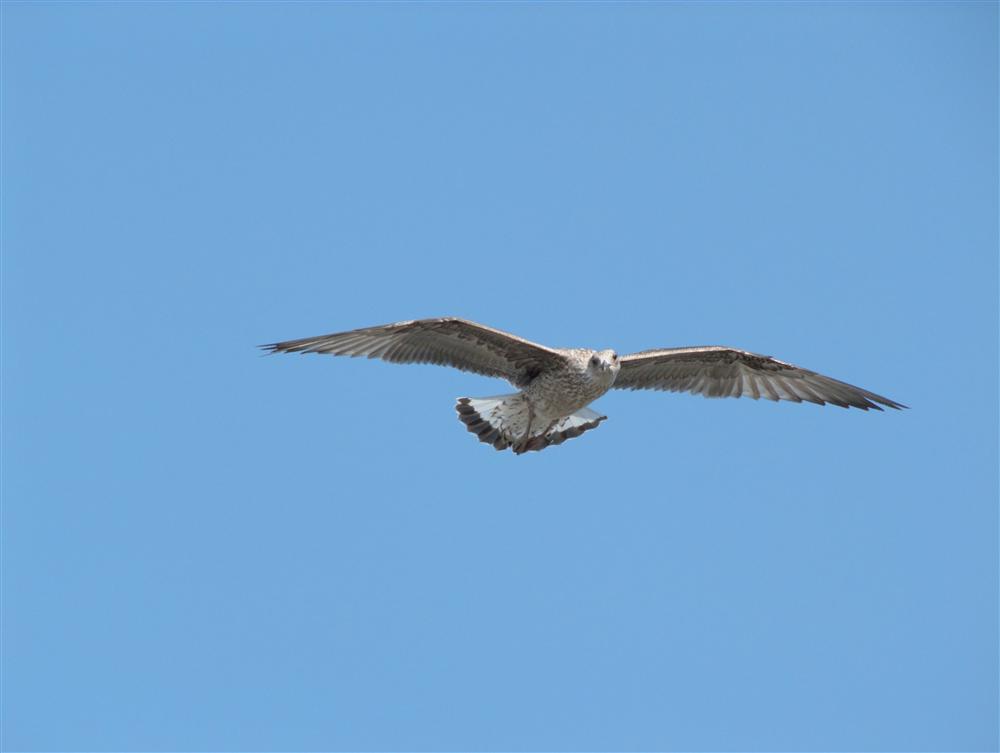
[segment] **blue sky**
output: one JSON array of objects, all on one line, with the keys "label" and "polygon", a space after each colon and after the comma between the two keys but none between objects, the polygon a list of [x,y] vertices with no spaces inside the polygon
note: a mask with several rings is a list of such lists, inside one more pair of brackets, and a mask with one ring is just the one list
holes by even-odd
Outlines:
[{"label": "blue sky", "polygon": [[[6,3],[3,14],[3,748],[18,750],[992,750],[998,746],[997,4],[688,4]],[[595,405],[610,418],[594,433],[521,458],[479,445],[454,416],[454,398],[505,392],[503,383],[439,368],[320,357],[261,356],[256,344],[438,314],[464,316],[552,345],[639,350],[662,345],[727,344],[774,355],[892,397],[913,409],[882,413],[653,393],[610,393]]]}]

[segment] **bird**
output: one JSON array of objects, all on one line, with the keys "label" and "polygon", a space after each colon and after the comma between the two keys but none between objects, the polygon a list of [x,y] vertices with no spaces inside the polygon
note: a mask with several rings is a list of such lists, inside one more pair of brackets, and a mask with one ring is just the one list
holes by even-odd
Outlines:
[{"label": "bird", "polygon": [[621,355],[611,349],[553,348],[456,316],[405,321],[258,346],[269,353],[309,353],[382,359],[389,362],[434,364],[507,380],[518,392],[481,398],[459,397],[455,406],[459,419],[482,442],[518,455],[560,444],[599,426],[607,417],[587,406],[611,389],[687,392],[709,398],[746,397],[868,409],[883,410],[882,406],[898,410],[908,406],[863,389],[771,357],[725,346],[659,348]]}]

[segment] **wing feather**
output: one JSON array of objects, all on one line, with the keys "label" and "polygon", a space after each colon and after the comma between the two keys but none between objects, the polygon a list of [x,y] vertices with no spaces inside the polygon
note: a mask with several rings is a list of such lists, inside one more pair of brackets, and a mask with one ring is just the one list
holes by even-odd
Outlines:
[{"label": "wing feather", "polygon": [[543,371],[564,366],[568,360],[563,353],[499,330],[459,318],[447,317],[402,322],[308,338],[279,342],[261,346],[267,352],[314,353],[360,357],[377,358],[396,363],[426,363],[449,366],[462,370],[505,379],[521,388]]},{"label": "wing feather", "polygon": [[842,407],[882,410],[881,406],[899,409],[907,406],[866,390],[791,364],[766,356],[724,346],[702,346],[698,347],[649,350],[620,357],[621,368],[613,387],[621,389],[648,389],[699,394],[709,397],[749,397],[756,400],[762,397],[772,400],[806,401],[822,405],[828,403]]}]

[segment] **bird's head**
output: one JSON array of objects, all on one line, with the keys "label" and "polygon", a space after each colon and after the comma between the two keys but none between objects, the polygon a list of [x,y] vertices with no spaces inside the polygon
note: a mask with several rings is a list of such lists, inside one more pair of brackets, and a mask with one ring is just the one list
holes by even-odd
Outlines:
[{"label": "bird's head", "polygon": [[589,363],[589,369],[602,374],[609,373],[616,376],[620,367],[618,354],[614,351],[609,349],[593,353],[590,358]]}]

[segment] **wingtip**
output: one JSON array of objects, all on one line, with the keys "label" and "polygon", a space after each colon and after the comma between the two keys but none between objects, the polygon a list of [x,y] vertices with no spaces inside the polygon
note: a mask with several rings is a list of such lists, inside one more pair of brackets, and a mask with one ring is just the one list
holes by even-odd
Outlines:
[{"label": "wingtip", "polygon": [[294,347],[294,343],[290,342],[277,342],[255,346],[269,355],[284,353],[306,353],[311,351],[305,349]]},{"label": "wingtip", "polygon": [[909,406],[881,396],[877,396],[874,398],[869,398],[869,401],[878,404],[873,407],[877,407],[879,410],[883,410],[882,406],[896,410],[909,409]]}]

